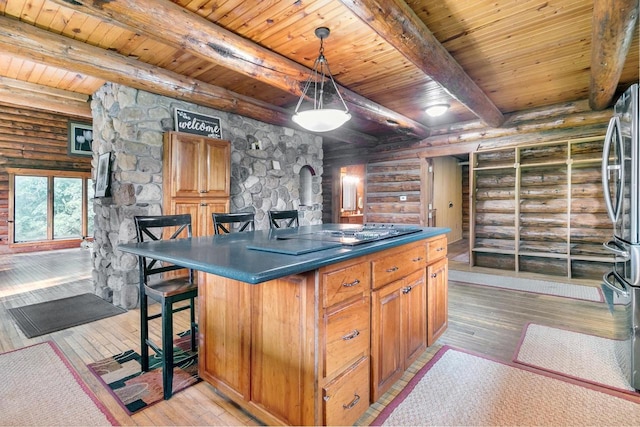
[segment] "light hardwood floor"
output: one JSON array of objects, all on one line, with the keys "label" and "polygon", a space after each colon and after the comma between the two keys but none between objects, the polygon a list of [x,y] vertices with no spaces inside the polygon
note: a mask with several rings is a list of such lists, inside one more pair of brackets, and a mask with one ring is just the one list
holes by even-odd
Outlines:
[{"label": "light hardwood floor", "polygon": [[[203,382],[173,396],[170,400],[160,403],[129,417],[87,368],[87,364],[128,349],[139,350],[139,314],[137,310],[131,310],[124,314],[31,339],[25,337],[7,312],[9,308],[70,296],[92,291],[90,252],[82,249],[15,255],[0,255],[0,352],[7,351],[51,339],[59,346],[84,380],[122,425],[256,425],[261,423],[216,392],[214,388]],[[449,282],[449,329],[408,372],[403,380],[407,380],[445,344],[482,353],[501,360],[510,361],[518,344],[522,329],[527,323],[532,322],[615,338],[615,324],[605,304]],[[382,407],[374,405],[356,424],[368,425]],[[176,330],[188,329],[187,313],[178,314]],[[451,262],[452,268],[467,269],[467,264]],[[496,272],[508,280],[509,273]],[[579,284],[597,285],[583,282]]]}]

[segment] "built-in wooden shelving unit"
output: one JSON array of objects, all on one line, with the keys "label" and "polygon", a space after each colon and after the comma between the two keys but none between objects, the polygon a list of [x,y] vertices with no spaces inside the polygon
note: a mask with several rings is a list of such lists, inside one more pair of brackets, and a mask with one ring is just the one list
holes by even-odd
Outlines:
[{"label": "built-in wooden shelving unit", "polygon": [[471,210],[470,233],[471,265],[580,278],[598,279],[614,259],[601,244],[612,236],[612,226],[606,212],[600,172],[604,137],[591,137],[473,152],[470,159],[470,199]]}]

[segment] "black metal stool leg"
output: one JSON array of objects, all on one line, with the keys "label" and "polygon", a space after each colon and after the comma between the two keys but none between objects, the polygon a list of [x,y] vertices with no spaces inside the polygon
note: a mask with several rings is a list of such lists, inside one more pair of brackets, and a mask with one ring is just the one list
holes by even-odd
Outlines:
[{"label": "black metal stool leg", "polygon": [[196,336],[197,332],[195,318],[195,303],[194,298],[190,298],[190,318],[191,340],[191,351],[196,351],[196,341],[197,337]]},{"label": "black metal stool leg", "polygon": [[162,330],[163,352],[162,362],[163,376],[163,384],[164,398],[165,400],[169,399],[172,395],[173,365],[174,360],[173,343],[173,323],[172,319],[173,313],[172,304],[170,301],[164,300],[162,304],[162,323],[163,325]]},{"label": "black metal stool leg", "polygon": [[149,371],[149,347],[147,343],[148,339],[148,303],[146,295],[143,292],[140,297],[140,319],[141,323],[140,327],[141,343],[141,370],[145,372]]}]

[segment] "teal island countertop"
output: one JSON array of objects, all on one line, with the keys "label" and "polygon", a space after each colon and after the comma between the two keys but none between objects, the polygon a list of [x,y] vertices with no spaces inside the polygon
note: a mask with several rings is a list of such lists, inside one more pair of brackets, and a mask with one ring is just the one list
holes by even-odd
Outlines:
[{"label": "teal island countertop", "polygon": [[122,244],[118,246],[118,250],[136,255],[140,255],[251,284],[258,284],[266,281],[313,270],[328,265],[447,233],[451,229],[440,227],[420,227],[397,225],[398,229],[405,227],[411,227],[413,232],[364,243],[354,244],[353,232],[361,229],[362,225],[336,224],[324,224],[285,229],[275,229],[182,239]]}]

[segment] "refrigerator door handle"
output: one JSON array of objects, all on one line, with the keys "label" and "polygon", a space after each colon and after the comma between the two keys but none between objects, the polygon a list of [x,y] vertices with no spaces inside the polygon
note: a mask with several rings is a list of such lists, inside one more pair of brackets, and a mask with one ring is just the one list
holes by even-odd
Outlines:
[{"label": "refrigerator door handle", "polygon": [[630,253],[622,248],[613,240],[610,240],[602,244],[608,250],[612,252],[617,256],[623,259],[615,261],[628,261],[630,258]]},{"label": "refrigerator door handle", "polygon": [[[609,165],[609,159],[614,133],[618,144],[621,144],[620,125],[619,117],[614,115],[610,120],[605,138],[603,150],[602,169],[602,177],[604,196],[606,206],[608,214],[612,222],[616,224],[622,209],[623,196],[624,192],[624,155],[622,146],[618,147],[620,155],[620,165]],[[610,171],[616,170],[621,187],[616,189],[616,207],[614,208],[611,198],[611,194],[609,185]]]},{"label": "refrigerator door handle", "polygon": [[[614,292],[618,294],[622,297],[627,298],[629,295],[629,293],[624,285],[624,280],[615,270],[611,270],[603,275],[603,285],[610,289]],[[621,286],[616,286],[615,282],[621,283]],[[610,282],[609,278],[613,276],[614,280]]]}]

